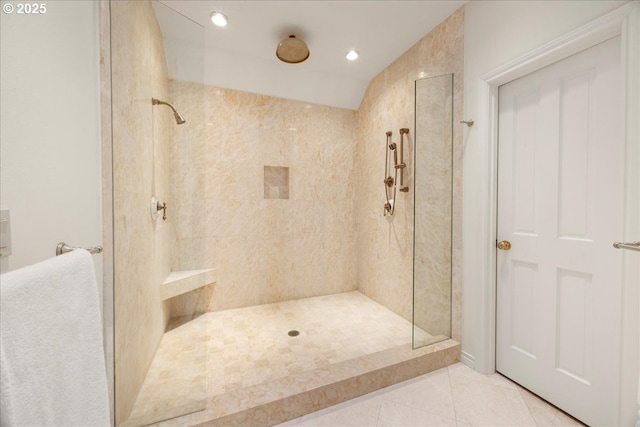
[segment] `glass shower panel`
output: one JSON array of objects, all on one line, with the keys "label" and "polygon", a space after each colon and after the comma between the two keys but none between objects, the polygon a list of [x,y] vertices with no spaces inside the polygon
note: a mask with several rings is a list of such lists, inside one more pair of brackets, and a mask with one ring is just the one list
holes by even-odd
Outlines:
[{"label": "glass shower panel", "polygon": [[[205,184],[198,159],[201,142],[193,128],[205,120],[204,96],[197,92],[175,92],[175,81],[169,77],[176,66],[188,66],[194,79],[203,79],[204,52],[196,49],[180,52],[169,48],[174,36],[203,46],[204,28],[157,1],[149,2],[119,0],[110,2],[111,28],[111,65],[114,203],[114,284],[115,426],[142,426],[202,410],[206,408],[206,324],[207,298],[215,281],[215,270],[205,260],[210,253],[205,224],[200,226],[202,208],[193,202]],[[163,34],[168,19],[180,34]]]},{"label": "glass shower panel", "polygon": [[415,84],[415,152],[414,255],[413,328],[413,347],[417,348],[447,339],[451,336],[451,316],[452,242],[451,238],[452,224],[453,156],[452,149],[453,127],[453,74],[439,76],[417,80]]}]

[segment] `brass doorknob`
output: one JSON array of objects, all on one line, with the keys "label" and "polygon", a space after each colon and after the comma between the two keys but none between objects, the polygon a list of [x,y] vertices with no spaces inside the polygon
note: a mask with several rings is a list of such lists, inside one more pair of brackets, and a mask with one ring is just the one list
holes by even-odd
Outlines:
[{"label": "brass doorknob", "polygon": [[511,247],[511,243],[508,241],[504,240],[497,243],[497,248],[501,250],[509,250]]}]

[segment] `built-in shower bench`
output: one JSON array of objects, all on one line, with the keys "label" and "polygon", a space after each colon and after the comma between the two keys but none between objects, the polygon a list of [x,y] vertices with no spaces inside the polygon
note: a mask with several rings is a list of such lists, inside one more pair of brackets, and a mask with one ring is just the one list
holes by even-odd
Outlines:
[{"label": "built-in shower bench", "polygon": [[174,297],[209,285],[217,281],[217,269],[213,268],[209,269],[173,271],[172,270],[161,285],[160,292],[162,300],[167,300]]}]

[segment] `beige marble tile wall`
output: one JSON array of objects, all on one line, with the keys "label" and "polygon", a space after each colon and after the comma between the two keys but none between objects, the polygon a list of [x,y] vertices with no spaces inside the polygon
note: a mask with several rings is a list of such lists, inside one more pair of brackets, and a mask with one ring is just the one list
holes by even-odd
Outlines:
[{"label": "beige marble tile wall", "polygon": [[394,143],[399,141],[399,128],[409,127],[408,143],[405,149],[409,184],[413,182],[414,81],[419,78],[454,73],[454,155],[453,240],[452,338],[460,341],[461,297],[461,163],[463,129],[457,123],[462,117],[463,47],[463,9],[460,9],[428,34],[371,81],[357,113],[357,135],[356,206],[357,224],[358,282],[359,290],[409,320],[412,314],[413,200],[413,187],[406,193],[399,193],[396,202],[396,214],[392,217],[383,217],[384,191],[383,184],[385,149],[385,131],[392,130]]},{"label": "beige marble tile wall", "polygon": [[167,76],[162,37],[150,1],[111,1],[111,31],[113,152],[114,256],[115,353],[116,399],[116,424],[126,420],[140,388],[166,325],[168,310],[164,309],[159,294],[159,285],[169,272],[170,260],[171,221],[152,221],[150,214],[150,199],[153,194],[171,206],[173,201],[168,200],[168,168],[167,149],[169,130],[173,117],[169,108],[151,105],[151,97],[168,100]]},{"label": "beige marble tile wall", "polygon": [[[185,112],[186,124],[178,129],[177,144],[171,147],[171,173],[175,204],[177,249],[172,266],[177,270],[219,267],[218,281],[203,292],[208,310],[226,309],[348,291],[356,290],[355,167],[355,112],[341,109],[178,81],[170,81],[170,96]],[[274,177],[267,176],[268,191],[265,199],[265,166],[288,168],[288,189],[283,188],[280,176],[275,186],[268,183]],[[205,109],[197,105],[203,93]]]}]

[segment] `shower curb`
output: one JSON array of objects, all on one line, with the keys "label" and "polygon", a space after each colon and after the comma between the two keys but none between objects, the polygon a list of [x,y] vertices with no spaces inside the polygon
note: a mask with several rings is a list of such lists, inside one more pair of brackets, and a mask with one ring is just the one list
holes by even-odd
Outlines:
[{"label": "shower curb", "polygon": [[294,419],[427,373],[446,367],[459,361],[461,350],[460,344],[453,340],[448,340],[415,350],[409,345],[398,347],[303,373],[236,390],[230,393],[208,399],[206,410],[165,421],[158,425],[166,426],[227,427],[233,425],[270,426]]}]

